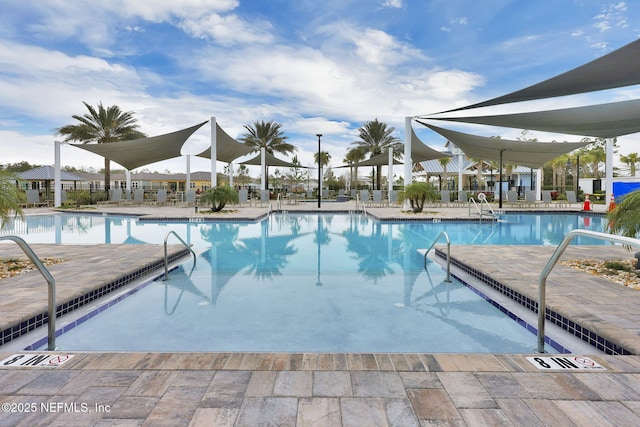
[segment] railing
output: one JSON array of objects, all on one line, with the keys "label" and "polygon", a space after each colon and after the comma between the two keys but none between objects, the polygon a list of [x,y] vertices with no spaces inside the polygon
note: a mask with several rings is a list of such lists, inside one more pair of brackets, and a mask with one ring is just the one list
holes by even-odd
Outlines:
[{"label": "railing", "polygon": [[545,322],[546,306],[546,280],[551,271],[572,240],[578,236],[583,236],[633,246],[640,247],[640,240],[633,238],[586,230],[578,229],[567,233],[545,266],[538,279],[538,321],[537,352],[544,353]]},{"label": "railing", "polygon": [[175,231],[169,231],[165,237],[164,242],[164,267],[165,271],[164,278],[165,282],[168,278],[168,258],[167,243],[169,236],[173,234],[192,254],[194,259],[194,268],[196,263],[196,256],[195,252],[191,249],[191,245],[187,244]]},{"label": "railing", "polygon": [[361,210],[363,214],[367,215],[366,214],[366,207],[365,202],[360,200],[360,194],[358,193],[356,193],[356,210],[359,211]]},{"label": "railing", "polygon": [[282,193],[278,193],[277,196],[277,209],[280,210],[282,209]]},{"label": "railing", "polygon": [[36,267],[40,273],[48,283],[48,344],[47,349],[51,351],[55,350],[55,335],[56,331],[55,327],[56,315],[56,308],[55,304],[56,296],[56,288],[55,281],[48,269],[45,267],[31,248],[22,238],[15,236],[0,236],[0,240],[9,240],[15,242],[22,250],[25,254]]},{"label": "railing", "polygon": [[445,282],[451,282],[450,275],[450,240],[449,236],[446,231],[441,231],[431,245],[427,250],[424,255],[424,267],[426,271],[427,265],[427,257],[429,252],[435,245],[439,241],[441,237],[445,238],[447,246],[447,265],[446,269],[447,273]]}]

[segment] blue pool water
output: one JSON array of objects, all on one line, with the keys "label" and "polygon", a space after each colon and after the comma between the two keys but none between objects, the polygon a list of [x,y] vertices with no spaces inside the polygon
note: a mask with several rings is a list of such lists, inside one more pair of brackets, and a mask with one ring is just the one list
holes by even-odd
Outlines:
[{"label": "blue pool water", "polygon": [[[603,229],[605,219],[575,215],[508,215],[500,223],[421,223],[415,222],[381,223],[357,214],[281,214],[257,223],[236,223],[230,222],[153,224],[126,217],[74,216],[59,215],[54,218],[27,218],[21,234],[29,243],[162,243],[167,232],[173,230],[194,245],[199,254],[194,270],[191,260],[171,273],[169,281],[156,281],[57,338],[57,345],[66,350],[350,352],[386,352],[531,353],[536,345],[536,337],[462,283],[444,283],[445,273],[439,265],[430,262],[425,272],[419,249],[428,247],[441,230],[447,231],[453,244],[557,244],[567,232],[575,228]],[[577,244],[602,244],[584,239]]]}]

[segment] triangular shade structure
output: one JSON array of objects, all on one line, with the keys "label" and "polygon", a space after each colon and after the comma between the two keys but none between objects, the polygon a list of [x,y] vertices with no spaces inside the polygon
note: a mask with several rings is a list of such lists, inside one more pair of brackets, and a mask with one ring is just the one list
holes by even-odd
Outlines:
[{"label": "triangular shade structure", "polygon": [[[265,161],[267,166],[286,167],[292,167],[305,168],[305,166],[298,165],[294,165],[294,164],[277,158],[272,154],[265,152]],[[261,155],[259,154],[252,158],[242,162],[239,164],[250,165],[261,165]]]},{"label": "triangular shade structure", "polygon": [[122,141],[100,144],[69,144],[71,145],[94,153],[113,161],[130,170],[149,164],[181,156],[181,148],[189,137],[208,121],[206,121],[194,126],[178,131],[158,136],[127,141]]},{"label": "triangular shade structure", "polygon": [[452,153],[446,152],[442,152],[432,149],[423,143],[417,136],[411,127],[411,152],[412,162],[414,163],[446,157],[450,157]]},{"label": "triangular shade structure", "polygon": [[634,100],[580,107],[532,112],[497,115],[473,116],[442,118],[430,117],[429,120],[441,120],[534,130],[595,137],[608,138],[639,132],[640,128],[640,100]]},{"label": "triangular shade structure", "polygon": [[[375,156],[369,159],[356,163],[348,165],[343,165],[337,167],[339,168],[350,167],[373,166],[384,165],[388,165],[389,161],[389,156],[387,152],[383,153]],[[393,165],[400,165],[404,163],[396,159],[393,159]]]},{"label": "triangular shade structure", "polygon": [[554,158],[589,144],[591,142],[561,142],[557,143],[541,142],[528,142],[478,136],[446,129],[420,122],[441,135],[456,145],[469,157],[487,160],[499,161],[501,150],[503,162],[534,168],[538,168]]},{"label": "triangular shade structure", "polygon": [[[231,137],[216,123],[216,160],[227,163],[231,163],[237,158],[251,153],[254,149],[242,143],[238,142],[233,138]],[[211,159],[211,147],[210,147],[195,156]]]},{"label": "triangular shade structure", "polygon": [[447,112],[464,110],[502,104],[569,95],[628,86],[640,84],[640,39],[623,46],[617,50],[588,63],[544,81],[514,92],[489,100],[471,105],[447,111]]}]

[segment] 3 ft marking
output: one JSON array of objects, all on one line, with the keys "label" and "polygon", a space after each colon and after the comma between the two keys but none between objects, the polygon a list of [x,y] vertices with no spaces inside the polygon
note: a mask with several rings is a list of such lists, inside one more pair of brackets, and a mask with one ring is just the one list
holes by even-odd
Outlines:
[{"label": "3 ft marking", "polygon": [[61,366],[73,357],[75,355],[65,354],[39,354],[15,354],[1,361],[0,362],[0,367],[57,367]]},{"label": "3 ft marking", "polygon": [[529,362],[541,370],[605,370],[607,369],[591,359],[586,357],[568,356],[557,356],[555,357],[525,357]]}]

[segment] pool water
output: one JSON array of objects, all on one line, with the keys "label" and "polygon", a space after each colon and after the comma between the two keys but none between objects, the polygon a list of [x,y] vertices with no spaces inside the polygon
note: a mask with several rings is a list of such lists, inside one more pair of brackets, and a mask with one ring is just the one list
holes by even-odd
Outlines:
[{"label": "pool water", "polygon": [[[535,336],[459,281],[445,282],[445,273],[439,265],[430,261],[425,272],[419,249],[428,248],[442,229],[448,232],[452,244],[557,244],[567,232],[575,228],[604,229],[604,218],[573,215],[507,215],[499,223],[455,222],[432,223],[418,222],[379,223],[359,214],[305,214],[276,214],[260,222],[150,223],[127,217],[72,216],[56,215],[50,225],[26,223],[22,236],[29,242],[88,243],[162,243],[167,231],[174,230],[197,249],[199,255],[195,266],[189,261],[170,274],[169,281],[156,280],[57,338],[57,345],[63,350],[139,351],[415,352],[498,353],[530,353],[537,347]],[[577,244],[603,244],[599,241],[584,239],[573,242]]]}]

